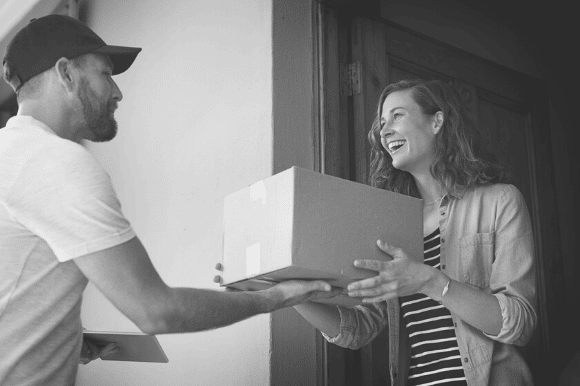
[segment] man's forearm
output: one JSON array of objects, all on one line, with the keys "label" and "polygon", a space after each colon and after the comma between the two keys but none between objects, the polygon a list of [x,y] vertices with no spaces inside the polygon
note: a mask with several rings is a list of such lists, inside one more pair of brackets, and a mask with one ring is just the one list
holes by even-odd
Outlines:
[{"label": "man's forearm", "polygon": [[227,292],[190,288],[168,288],[167,297],[163,307],[152,315],[151,326],[142,326],[143,331],[152,334],[195,332],[226,326],[243,320],[258,314],[270,312],[275,309],[275,302],[272,297],[273,294],[265,291],[243,292]]},{"label": "man's forearm", "polygon": [[226,326],[258,314],[271,312],[283,308],[292,306],[317,299],[335,296],[341,289],[332,289],[330,285],[322,281],[305,281],[289,280],[262,291],[234,292],[226,292],[189,288],[175,288],[167,287],[162,296],[149,303],[158,305],[157,311],[152,307],[147,310],[148,314],[155,317],[146,319],[153,322],[139,327],[145,332],[158,334],[163,333],[191,332],[211,329]]},{"label": "man's forearm", "polygon": [[228,325],[258,314],[272,311],[322,297],[327,297],[335,295],[328,284],[322,281],[300,281],[292,280],[278,284],[266,290],[250,292],[234,292],[216,291],[193,288],[176,288],[167,286],[160,278],[141,242],[136,237],[120,245],[96,252],[74,259],[81,272],[122,312],[128,317],[144,332],[152,334],[201,331]]}]

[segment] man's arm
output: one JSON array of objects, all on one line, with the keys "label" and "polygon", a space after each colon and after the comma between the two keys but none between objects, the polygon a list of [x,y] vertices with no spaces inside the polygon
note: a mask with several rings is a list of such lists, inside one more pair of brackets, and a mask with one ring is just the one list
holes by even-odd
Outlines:
[{"label": "man's arm", "polygon": [[260,313],[265,313],[322,297],[331,296],[330,285],[321,281],[292,281],[284,282],[263,291],[241,292],[216,291],[191,288],[175,288],[167,286],[160,277],[141,242],[136,237],[120,245],[73,259],[82,272],[115,306],[138,326],[145,333],[156,334],[200,331],[229,325]]}]

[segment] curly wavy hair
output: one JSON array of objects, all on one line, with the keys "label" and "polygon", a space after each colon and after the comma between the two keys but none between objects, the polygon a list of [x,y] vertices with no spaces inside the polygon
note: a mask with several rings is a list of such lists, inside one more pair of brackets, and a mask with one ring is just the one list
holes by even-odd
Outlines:
[{"label": "curly wavy hair", "polygon": [[413,177],[410,173],[394,168],[390,155],[382,145],[380,138],[382,106],[388,95],[396,91],[411,90],[413,98],[424,114],[431,116],[440,110],[444,114],[444,123],[435,138],[435,160],[431,167],[431,173],[446,191],[456,195],[478,185],[500,182],[508,182],[509,176],[506,169],[485,146],[479,130],[457,91],[450,84],[437,80],[403,80],[386,87],[379,99],[377,115],[368,136],[371,147],[369,182],[372,186],[420,198],[420,194]]}]

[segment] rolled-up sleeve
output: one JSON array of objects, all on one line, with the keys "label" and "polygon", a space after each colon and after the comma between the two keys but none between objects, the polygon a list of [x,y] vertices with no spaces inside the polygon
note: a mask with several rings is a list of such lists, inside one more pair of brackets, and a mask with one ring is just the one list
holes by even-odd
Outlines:
[{"label": "rolled-up sleeve", "polygon": [[494,260],[490,280],[490,290],[498,300],[502,316],[502,326],[499,335],[484,334],[491,339],[505,343],[519,345],[524,345],[529,341],[535,329],[537,322],[536,275],[533,234],[529,215],[524,198],[517,188],[511,185],[507,185],[503,195],[498,202],[496,215]]},{"label": "rolled-up sleeve", "polygon": [[381,302],[367,305],[360,305],[353,308],[337,307],[339,311],[341,320],[340,327],[340,333],[335,337],[330,337],[322,332],[322,334],[327,341],[342,347],[353,349],[357,349],[365,345],[371,341],[384,329],[387,324],[387,302]]}]

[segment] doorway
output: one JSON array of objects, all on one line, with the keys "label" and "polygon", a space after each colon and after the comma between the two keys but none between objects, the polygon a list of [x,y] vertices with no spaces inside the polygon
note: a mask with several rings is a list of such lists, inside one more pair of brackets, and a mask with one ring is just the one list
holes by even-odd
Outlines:
[{"label": "doorway", "polygon": [[[521,350],[533,373],[536,384],[551,384],[557,379],[558,355],[556,348],[561,336],[556,323],[562,314],[560,274],[557,262],[561,255],[558,238],[558,223],[550,148],[548,105],[545,87],[540,80],[496,64],[386,20],[354,12],[325,9],[323,27],[325,39],[324,60],[322,66],[323,102],[323,172],[367,184],[370,148],[366,137],[376,114],[378,97],[386,85],[407,78],[439,79],[454,86],[468,105],[489,147],[511,172],[513,183],[524,195],[532,220],[535,235],[539,310],[539,326],[531,342]],[[390,385],[387,362],[388,338],[386,330],[367,346],[355,351],[345,349],[323,342],[324,385]]]}]

